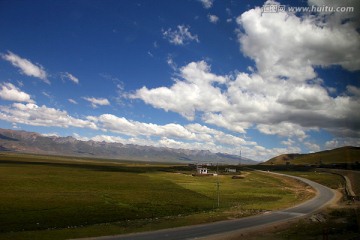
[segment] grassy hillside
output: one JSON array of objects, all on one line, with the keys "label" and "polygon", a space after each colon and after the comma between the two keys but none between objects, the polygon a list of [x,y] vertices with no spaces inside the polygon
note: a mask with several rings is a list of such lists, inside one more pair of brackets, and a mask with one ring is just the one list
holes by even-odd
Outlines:
[{"label": "grassy hillside", "polygon": [[283,154],[276,157],[272,158],[269,160],[261,164],[268,165],[285,165],[286,163],[287,162],[293,160],[298,157],[302,155],[299,154]]},{"label": "grassy hillside", "polygon": [[[0,155],[0,174],[1,178],[0,191],[0,239],[66,239],[70,238],[116,234],[144,230],[148,230],[200,223],[255,214],[264,211],[288,207],[306,199],[311,195],[303,185],[294,180],[252,171],[242,173],[243,179],[233,179],[228,175],[221,175],[217,177],[195,177],[191,176],[192,171],[181,167],[182,173],[177,172],[178,167],[172,165],[119,163],[87,161],[63,161],[58,157],[54,159],[34,156],[13,155]],[[220,208],[217,208],[217,197],[216,184],[218,180],[220,184]]]},{"label": "grassy hillside", "polygon": [[352,147],[343,147],[331,150],[323,151],[315,153],[305,154],[286,154],[278,156],[267,161],[262,164],[267,165],[286,165],[288,161],[290,164],[299,165],[319,165],[323,164],[327,165],[336,164],[355,164],[360,162],[360,147]]}]

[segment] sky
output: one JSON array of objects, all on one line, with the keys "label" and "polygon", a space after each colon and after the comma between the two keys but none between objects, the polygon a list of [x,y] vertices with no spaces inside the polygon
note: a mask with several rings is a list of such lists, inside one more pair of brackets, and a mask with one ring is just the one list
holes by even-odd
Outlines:
[{"label": "sky", "polygon": [[360,2],[356,0],[335,1],[331,0],[266,1],[240,0],[65,0],[0,0],[0,128],[39,132],[46,136],[71,136],[77,139],[200,150],[241,155],[261,162],[283,153],[308,153],[350,145],[360,147]]}]

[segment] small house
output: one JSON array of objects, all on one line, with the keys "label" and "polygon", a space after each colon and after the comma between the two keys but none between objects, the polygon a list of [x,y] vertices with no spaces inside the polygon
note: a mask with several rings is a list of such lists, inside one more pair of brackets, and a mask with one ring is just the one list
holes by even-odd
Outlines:
[{"label": "small house", "polygon": [[237,171],[236,169],[228,168],[227,169],[226,167],[225,172],[234,173],[238,172]]},{"label": "small house", "polygon": [[203,167],[198,167],[197,170],[197,174],[208,174],[208,169]]}]

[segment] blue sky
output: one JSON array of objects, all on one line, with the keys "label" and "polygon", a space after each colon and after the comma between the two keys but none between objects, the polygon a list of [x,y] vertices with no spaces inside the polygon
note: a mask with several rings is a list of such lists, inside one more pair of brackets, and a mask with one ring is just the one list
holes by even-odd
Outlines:
[{"label": "blue sky", "polygon": [[[45,135],[72,136],[80,140],[104,141],[212,151],[237,154],[241,151],[243,156],[261,161],[283,153],[298,152],[303,153],[323,150],[348,145],[360,146],[360,66],[359,3],[353,0],[341,1],[312,0],[306,1],[284,1],[186,0],[102,1],[98,0],[52,1],[48,0],[20,1],[0,0],[0,127],[38,132]],[[303,10],[291,12],[289,7],[303,7],[324,6],[334,7],[332,12],[307,12]],[[271,13],[262,11],[264,6],[286,6],[285,11]],[[343,7],[353,7],[345,11]]]}]

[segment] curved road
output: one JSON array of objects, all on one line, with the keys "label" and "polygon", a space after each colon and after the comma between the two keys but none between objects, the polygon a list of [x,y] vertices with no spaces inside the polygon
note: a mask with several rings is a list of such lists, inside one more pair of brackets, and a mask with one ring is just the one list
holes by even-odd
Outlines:
[{"label": "curved road", "polygon": [[314,188],[317,192],[316,197],[301,204],[284,210],[272,212],[265,214],[249,217],[233,220],[222,221],[206,224],[160,230],[156,231],[130,234],[113,236],[109,236],[94,238],[89,238],[87,239],[106,240],[142,240],[165,239],[177,240],[188,239],[203,238],[208,236],[242,230],[281,222],[307,215],[323,207],[332,201],[336,194],[330,189],[324,186],[304,178],[285,175],[302,181]]}]

